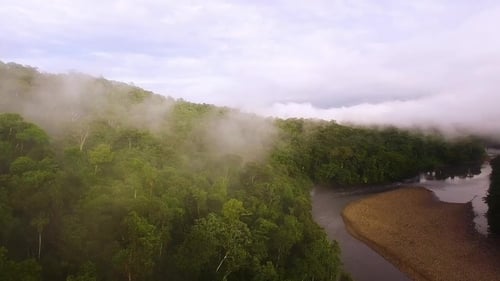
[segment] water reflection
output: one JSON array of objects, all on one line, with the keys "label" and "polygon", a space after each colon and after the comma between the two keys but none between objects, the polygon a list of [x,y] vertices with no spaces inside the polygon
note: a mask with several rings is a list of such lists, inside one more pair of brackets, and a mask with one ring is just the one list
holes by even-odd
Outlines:
[{"label": "water reflection", "polygon": [[434,192],[439,199],[444,202],[463,203],[471,202],[475,216],[474,221],[476,230],[484,235],[488,235],[488,223],[485,215],[488,209],[488,207],[483,199],[487,194],[489,186],[489,176],[492,170],[488,162],[481,165],[473,165],[454,168],[444,169],[429,173],[425,173],[420,176],[419,184]]},{"label": "water reflection", "polygon": [[454,167],[441,168],[434,171],[425,173],[420,176],[427,180],[445,180],[449,178],[454,180],[456,177],[460,179],[471,178],[477,175],[481,174],[481,170],[482,166],[481,164],[473,164],[471,165],[466,165],[462,166]]},{"label": "water reflection", "polygon": [[[397,184],[377,188],[373,187],[347,192],[341,192],[328,188],[317,187],[312,191],[313,207],[313,215],[316,222],[324,228],[331,240],[336,239],[341,247],[342,260],[346,269],[351,272],[354,279],[359,281],[382,280],[393,281],[410,280],[407,276],[365,244],[354,238],[347,232],[340,214],[344,207],[351,202],[370,196],[374,192],[379,192],[405,184]],[[482,165],[463,166],[456,168],[441,169],[433,172],[423,174],[416,178],[407,181],[408,185],[415,185],[415,182],[433,191],[441,201],[465,203],[471,201],[476,215],[474,220],[477,231],[487,235],[487,223],[485,215],[488,207],[483,200],[489,187],[489,176],[491,172],[490,164],[486,163]]]}]

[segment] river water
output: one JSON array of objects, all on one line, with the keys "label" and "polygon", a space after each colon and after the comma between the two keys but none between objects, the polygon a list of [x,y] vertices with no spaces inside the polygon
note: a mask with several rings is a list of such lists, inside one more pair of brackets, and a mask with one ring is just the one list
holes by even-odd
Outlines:
[{"label": "river water", "polygon": [[491,173],[491,166],[486,162],[480,169],[479,174],[469,173],[467,175],[455,176],[451,176],[440,180],[434,179],[424,175],[421,176],[420,181],[418,185],[426,187],[428,189],[433,191],[440,201],[458,203],[464,203],[471,202],[472,204],[475,217],[474,218],[475,227],[478,232],[484,235],[488,235],[488,223],[485,215],[488,209],[487,205],[484,201],[484,198],[487,194],[489,187],[489,176]]},{"label": "river water", "polygon": [[363,243],[351,236],[345,228],[341,215],[342,210],[351,202],[367,196],[369,194],[355,195],[342,195],[328,188],[316,187],[313,192],[312,196],[313,204],[313,216],[316,222],[324,228],[330,240],[336,240],[342,249],[341,256],[345,268],[352,276],[357,281],[365,281],[380,280],[389,281],[410,280],[409,278],[381,256]]},{"label": "river water", "polygon": [[[374,280],[397,281],[410,280],[407,276],[373,250],[349,234],[345,228],[341,215],[342,210],[351,202],[384,190],[363,190],[355,194],[336,191],[330,188],[317,187],[312,191],[313,215],[316,222],[325,229],[329,239],[338,241],[342,251],[342,260],[346,269],[356,281],[369,281]],[[441,201],[463,203],[471,201],[475,214],[475,222],[477,231],[483,234],[487,234],[487,222],[484,215],[488,209],[483,200],[487,193],[491,168],[487,162],[481,166],[464,168],[459,171],[449,172],[451,171],[421,175],[418,183],[411,184],[425,187],[433,191]]]}]

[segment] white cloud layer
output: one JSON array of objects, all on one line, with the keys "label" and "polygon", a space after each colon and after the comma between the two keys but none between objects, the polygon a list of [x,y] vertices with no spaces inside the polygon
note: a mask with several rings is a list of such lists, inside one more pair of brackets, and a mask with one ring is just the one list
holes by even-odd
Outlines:
[{"label": "white cloud layer", "polygon": [[437,125],[447,130],[465,129],[500,134],[500,111],[496,106],[500,98],[500,37],[497,30],[500,25],[500,3],[496,1],[441,0],[405,1],[338,0],[292,1],[153,1],[76,0],[72,1],[4,0],[0,6],[0,59],[36,66],[45,71],[56,72],[76,70],[136,84],[159,93],[194,101],[233,106],[264,114],[291,117],[312,117],[373,124],[387,123],[405,126]]}]

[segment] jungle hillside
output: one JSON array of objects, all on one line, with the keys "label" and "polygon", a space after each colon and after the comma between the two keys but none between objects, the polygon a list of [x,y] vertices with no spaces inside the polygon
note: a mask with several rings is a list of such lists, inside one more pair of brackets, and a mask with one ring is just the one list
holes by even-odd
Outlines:
[{"label": "jungle hillside", "polygon": [[32,67],[11,63],[0,63],[0,280],[92,281],[109,280],[350,280],[349,274],[343,270],[338,243],[328,240],[324,232],[312,219],[310,191],[314,185],[325,185],[333,188],[380,184],[405,180],[423,172],[469,163],[480,163],[484,158],[484,147],[481,141],[471,136],[449,139],[441,134],[384,127],[373,128],[345,125],[323,120],[266,118],[229,108],[195,103],[156,94],[132,85],[77,73],[57,74],[43,73]]}]

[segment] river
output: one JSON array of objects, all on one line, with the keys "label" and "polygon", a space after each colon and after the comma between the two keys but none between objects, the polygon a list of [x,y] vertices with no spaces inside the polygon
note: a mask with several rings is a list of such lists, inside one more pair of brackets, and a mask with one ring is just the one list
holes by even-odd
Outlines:
[{"label": "river", "polygon": [[313,192],[312,196],[313,204],[313,216],[316,222],[324,228],[330,240],[336,240],[339,244],[341,248],[341,257],[345,268],[356,281],[370,281],[374,280],[395,281],[411,280],[409,278],[381,256],[363,243],[351,236],[345,228],[341,215],[342,210],[352,201],[360,199],[369,195],[365,193],[360,195],[349,195],[339,194],[335,191],[331,189],[322,187],[316,187]]},{"label": "river", "polygon": [[472,173],[460,176],[452,176],[439,180],[427,177],[423,174],[418,185],[423,186],[432,191],[437,196],[439,200],[444,202],[463,203],[471,202],[473,207],[475,228],[480,233],[484,235],[488,235],[488,227],[487,220],[485,215],[488,208],[484,200],[485,197],[489,188],[489,176],[491,173],[491,167],[487,162],[480,168],[480,172],[476,174]]},{"label": "river", "polygon": [[[351,202],[368,196],[374,193],[384,191],[379,187],[375,187],[375,190],[364,189],[354,194],[336,191],[330,188],[317,187],[312,191],[313,215],[316,222],[325,229],[329,239],[338,241],[342,251],[342,260],[346,269],[356,281],[382,280],[389,281],[397,281],[410,280],[407,276],[373,250],[349,234],[345,228],[341,215],[342,210]],[[489,184],[489,175],[491,171],[490,164],[486,163],[476,168],[466,168],[461,170],[458,176],[446,172],[437,174],[424,174],[420,176],[420,182],[411,185],[423,186],[433,191],[441,201],[464,203],[472,200],[475,215],[476,230],[483,234],[487,234],[487,223],[484,215],[487,209],[483,199],[486,194]],[[403,189],[405,185],[400,185]]]}]

